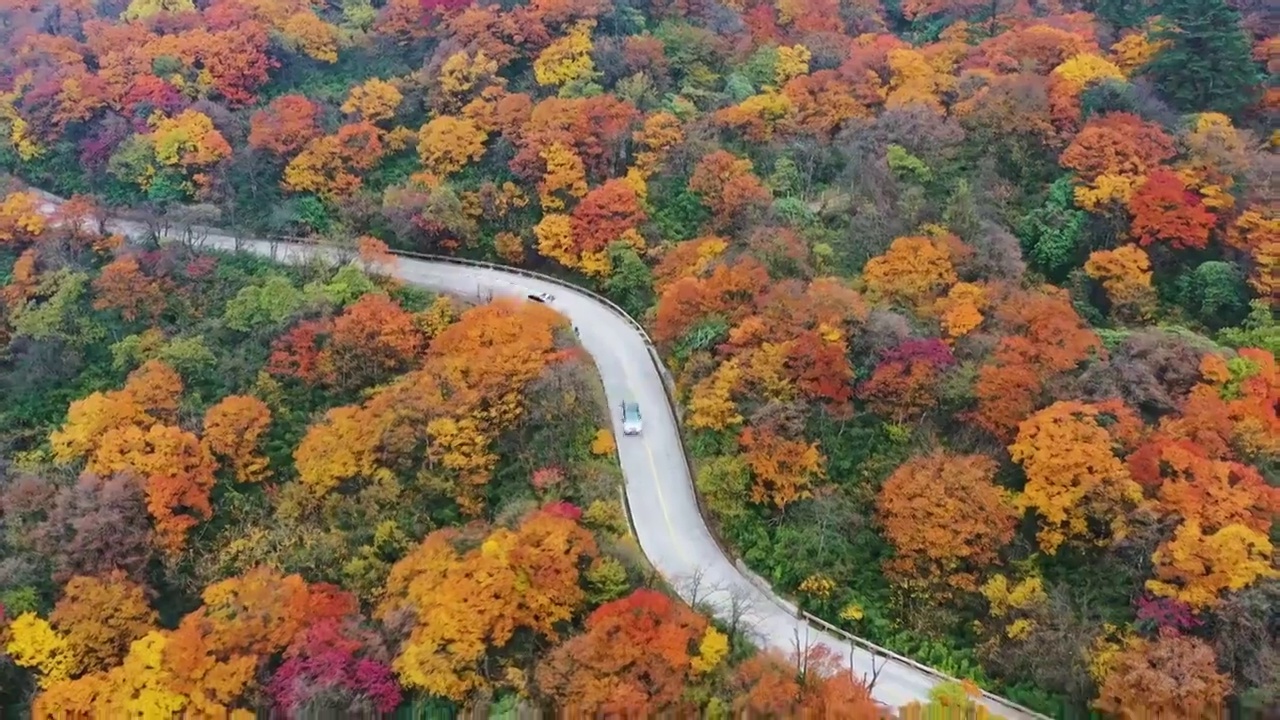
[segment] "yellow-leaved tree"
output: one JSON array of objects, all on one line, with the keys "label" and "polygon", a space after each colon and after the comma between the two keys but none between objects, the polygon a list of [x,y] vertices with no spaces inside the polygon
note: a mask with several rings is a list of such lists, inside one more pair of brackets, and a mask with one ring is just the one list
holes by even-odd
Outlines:
[{"label": "yellow-leaved tree", "polygon": [[[1009,448],[1012,459],[1021,465],[1027,477],[1027,483],[1018,501],[1022,507],[1034,510],[1039,518],[1040,528],[1037,535],[1041,551],[1053,555],[1065,541],[1082,541],[1106,544],[1126,536],[1131,509],[1142,500],[1141,488],[1130,476],[1128,468],[1115,453],[1120,433],[1138,422],[1127,408],[1071,402],[1059,402],[1034,414],[1020,424],[1016,440]],[[1095,535],[1096,528],[1106,529]]]},{"label": "yellow-leaved tree", "polygon": [[583,161],[572,149],[559,142],[553,142],[541,151],[539,155],[546,165],[546,171],[538,187],[540,201],[544,211],[556,211],[565,209],[565,196],[579,200],[587,194],[588,189]]},{"label": "yellow-leaved tree", "polygon": [[1211,533],[1204,532],[1199,519],[1191,518],[1182,523],[1172,539],[1163,544],[1153,556],[1156,578],[1147,581],[1147,588],[1156,595],[1171,597],[1196,609],[1209,608],[1216,605],[1222,592],[1242,590],[1260,579],[1280,577],[1273,565],[1273,547],[1267,535],[1241,524],[1230,524]]},{"label": "yellow-leaved tree", "polygon": [[356,116],[356,119],[376,123],[393,118],[403,99],[403,95],[394,84],[377,78],[372,78],[364,83],[351,88],[345,101],[340,108],[343,113]]},{"label": "yellow-leaved tree", "polygon": [[584,82],[593,79],[597,74],[590,54],[593,48],[591,33],[595,26],[595,20],[583,20],[575,24],[565,36],[554,41],[542,51],[534,61],[533,68],[536,81],[541,85],[562,86],[575,82]]},{"label": "yellow-leaved tree", "polygon": [[65,638],[54,630],[49,622],[28,611],[14,619],[9,627],[9,641],[5,649],[16,665],[34,669],[37,674],[37,684],[43,688],[69,678],[76,665],[76,660]]},{"label": "yellow-leaved tree", "polygon": [[179,13],[195,11],[195,6],[192,0],[132,0],[121,15],[121,19],[128,21],[142,20],[161,13]]},{"label": "yellow-leaved tree", "polygon": [[1083,266],[1086,274],[1101,284],[1112,306],[1112,313],[1121,318],[1140,320],[1148,317],[1154,308],[1155,294],[1151,284],[1152,278],[1151,264],[1147,253],[1137,245],[1129,244],[1110,250],[1094,251]]},{"label": "yellow-leaved tree", "polygon": [[812,53],[803,45],[797,44],[793,46],[783,46],[778,48],[778,56],[775,65],[775,82],[780,86],[784,85],[788,80],[808,73]]},{"label": "yellow-leaved tree", "polygon": [[312,59],[331,64],[338,61],[339,37],[338,28],[324,21],[309,8],[289,17],[279,29],[286,45]]},{"label": "yellow-leaved tree", "polygon": [[474,55],[464,50],[449,56],[441,67],[439,81],[444,106],[449,109],[459,108],[470,94],[478,88],[485,87],[497,75],[498,63],[492,59],[482,50],[477,50]]},{"label": "yellow-leaved tree", "polygon": [[500,528],[492,531],[480,546],[462,554],[452,544],[459,539],[456,530],[435,531],[393,567],[386,584],[385,598],[377,610],[377,617],[408,616],[413,627],[393,664],[403,686],[461,701],[476,689],[486,687],[495,673],[482,671],[501,661],[498,653],[521,630],[551,640],[557,639],[556,625],[572,618],[586,600],[581,569],[598,562],[598,551],[591,533],[555,504],[526,516],[515,530]]},{"label": "yellow-leaved tree", "polygon": [[723,363],[709,376],[696,385],[688,402],[689,416],[686,422],[689,427],[698,429],[723,430],[740,425],[744,420],[733,400],[733,394],[743,376],[743,372],[737,360],[732,359]]},{"label": "yellow-leaved tree", "polygon": [[418,151],[420,159],[427,172],[443,177],[457,172],[471,162],[478,161],[484,153],[487,133],[470,119],[444,115],[436,118],[423,125],[418,134]]}]

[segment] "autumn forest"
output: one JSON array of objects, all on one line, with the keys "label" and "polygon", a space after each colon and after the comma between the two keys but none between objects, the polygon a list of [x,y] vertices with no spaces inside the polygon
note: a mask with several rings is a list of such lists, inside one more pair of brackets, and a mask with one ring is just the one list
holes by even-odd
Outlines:
[{"label": "autumn forest", "polygon": [[[1280,418],[1280,201],[1280,34],[1256,0],[0,0],[0,556],[0,718],[529,717],[531,712],[620,717],[993,718],[972,700],[981,687],[1054,718],[1275,717],[1280,711]],[[866,677],[820,647],[765,653],[746,629],[684,602],[646,560],[627,518],[611,409],[592,358],[554,305],[434,293],[397,279],[398,251],[453,255],[539,271],[604,295],[644,325],[671,377],[698,498],[717,541],[782,595],[827,622],[961,680],[904,709],[877,705]],[[336,251],[293,265],[204,243],[207,226],[253,238],[291,238]],[[131,239],[111,231],[108,217],[128,218],[152,231]]]}]

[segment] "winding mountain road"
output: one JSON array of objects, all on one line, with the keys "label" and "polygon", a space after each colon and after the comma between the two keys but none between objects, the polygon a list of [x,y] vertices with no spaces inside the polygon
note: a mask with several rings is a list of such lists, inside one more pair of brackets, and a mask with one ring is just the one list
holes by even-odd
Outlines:
[{"label": "winding mountain road", "polygon": [[[816,627],[724,555],[701,516],[674,417],[659,370],[651,358],[648,341],[639,327],[606,302],[578,289],[514,269],[401,257],[394,273],[403,280],[437,292],[473,297],[523,297],[543,291],[554,296],[551,306],[569,318],[580,331],[580,341],[597,365],[611,409],[628,399],[640,403],[645,427],[641,436],[623,436],[620,412],[611,412],[629,508],[641,548],[652,565],[687,600],[711,609],[719,618],[745,629],[760,645],[790,654],[797,648],[822,643],[848,660],[855,674],[870,679],[878,668],[872,694],[877,701],[894,708],[927,698],[930,690],[944,680],[942,676],[906,659],[871,654],[863,642],[854,643]],[[221,231],[209,230],[203,246],[230,250],[237,247],[287,262],[300,260],[322,250],[310,245],[258,240],[237,240]],[[1045,717],[988,694],[979,700],[993,712],[1010,720]],[[108,223],[109,230],[133,237],[145,236],[149,230],[141,223],[119,220]]]}]

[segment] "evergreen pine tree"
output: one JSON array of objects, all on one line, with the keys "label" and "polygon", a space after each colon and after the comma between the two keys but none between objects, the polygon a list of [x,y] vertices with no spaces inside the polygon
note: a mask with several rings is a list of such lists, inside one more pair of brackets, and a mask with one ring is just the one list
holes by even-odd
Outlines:
[{"label": "evergreen pine tree", "polygon": [[1142,0],[1097,0],[1094,9],[1095,15],[1118,29],[1136,27],[1142,24],[1149,15],[1149,3]]},{"label": "evergreen pine tree", "polygon": [[1259,69],[1252,59],[1248,37],[1242,29],[1240,15],[1223,0],[1165,0],[1158,8],[1161,19],[1152,39],[1169,43],[1148,65],[1146,72],[1166,99],[1178,109],[1187,112],[1218,111],[1234,116],[1250,104],[1256,96],[1261,80]]}]

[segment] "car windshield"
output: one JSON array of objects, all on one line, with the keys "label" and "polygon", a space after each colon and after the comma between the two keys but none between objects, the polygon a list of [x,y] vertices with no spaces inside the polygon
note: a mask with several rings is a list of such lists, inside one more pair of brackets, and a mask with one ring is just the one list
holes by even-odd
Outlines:
[{"label": "car windshield", "polygon": [[624,421],[633,422],[640,420],[640,414],[638,404],[632,403],[626,403],[624,406]]}]

